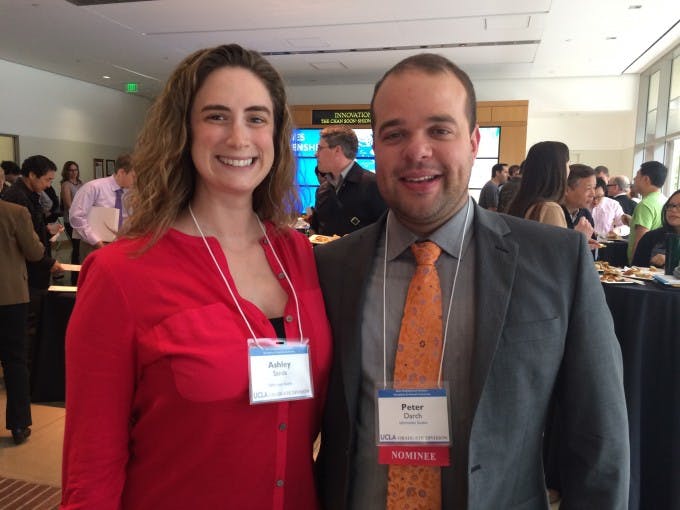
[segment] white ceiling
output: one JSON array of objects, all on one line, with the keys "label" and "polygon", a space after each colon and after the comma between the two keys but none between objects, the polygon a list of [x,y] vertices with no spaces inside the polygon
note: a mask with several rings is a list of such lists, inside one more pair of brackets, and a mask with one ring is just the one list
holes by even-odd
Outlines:
[{"label": "white ceiling", "polygon": [[208,46],[234,42],[267,54],[288,85],[373,83],[385,70],[405,56],[422,51],[433,51],[449,57],[476,79],[620,75],[624,72],[639,72],[646,58],[663,53],[680,41],[680,0],[255,0],[149,0],[78,7],[64,0],[0,0],[0,59],[14,62],[123,91],[125,82],[139,82],[139,95],[154,97],[176,64],[190,52]]}]

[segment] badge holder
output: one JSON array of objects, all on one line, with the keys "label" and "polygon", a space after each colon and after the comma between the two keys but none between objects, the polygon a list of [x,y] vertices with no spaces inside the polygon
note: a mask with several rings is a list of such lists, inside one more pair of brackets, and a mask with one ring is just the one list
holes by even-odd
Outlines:
[{"label": "badge holder", "polygon": [[395,388],[393,382],[389,382],[387,386],[376,390],[376,434],[378,450],[378,463],[383,464],[390,464],[436,466],[450,466],[450,455],[451,437],[448,407],[448,383],[443,381],[439,387],[435,382],[428,388]]},{"label": "badge holder", "polygon": [[314,397],[311,370],[308,338],[292,340],[269,338],[251,338],[247,340],[248,348],[249,392],[251,404],[309,399]]}]

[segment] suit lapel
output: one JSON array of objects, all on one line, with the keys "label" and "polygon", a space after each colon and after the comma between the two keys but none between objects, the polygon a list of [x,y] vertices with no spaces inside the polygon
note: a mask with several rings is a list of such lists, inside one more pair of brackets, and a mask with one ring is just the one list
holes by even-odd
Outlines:
[{"label": "suit lapel", "polygon": [[347,274],[351,276],[346,279],[339,290],[340,296],[339,309],[346,311],[347,315],[339,324],[339,334],[336,340],[341,342],[341,363],[348,411],[352,423],[355,417],[361,377],[361,327],[362,313],[369,273],[372,266],[378,239],[382,231],[386,215],[381,220],[353,234],[352,241],[343,251],[343,256]]},{"label": "suit lapel", "polygon": [[506,319],[506,314],[514,281],[517,262],[518,248],[517,244],[506,236],[510,233],[510,229],[501,216],[496,213],[491,213],[477,207],[475,218],[475,233],[477,256],[476,276],[477,286],[477,299],[475,319],[476,327],[476,336],[472,361],[471,397],[473,416],[476,411]]}]

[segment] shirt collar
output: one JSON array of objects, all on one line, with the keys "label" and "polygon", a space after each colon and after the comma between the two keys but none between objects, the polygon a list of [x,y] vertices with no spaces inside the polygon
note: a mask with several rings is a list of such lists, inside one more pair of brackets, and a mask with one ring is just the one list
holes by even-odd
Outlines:
[{"label": "shirt collar", "polygon": [[[427,240],[434,242],[445,252],[454,258],[458,257],[463,230],[465,227],[465,247],[470,243],[475,208],[469,197],[466,205],[459,210],[454,215],[435,231],[425,238],[420,237],[413,233],[400,223],[391,210],[388,215],[385,229],[389,231],[387,251],[387,258],[391,261],[397,258],[415,242]],[[471,213],[465,225],[468,207]]]},{"label": "shirt collar", "polygon": [[352,160],[348,166],[344,168],[340,174],[343,180],[345,179],[350,170],[354,165],[354,160]]}]

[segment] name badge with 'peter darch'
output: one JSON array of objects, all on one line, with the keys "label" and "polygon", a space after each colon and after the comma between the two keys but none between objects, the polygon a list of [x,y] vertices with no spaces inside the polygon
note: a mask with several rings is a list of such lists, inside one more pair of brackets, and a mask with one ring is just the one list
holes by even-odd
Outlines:
[{"label": "name badge with 'peter darch'", "polygon": [[314,397],[311,374],[308,339],[297,340],[252,338],[248,340],[248,350],[250,403],[255,404],[281,401],[307,399]]},{"label": "name badge with 'peter darch'", "polygon": [[447,390],[443,388],[397,389],[391,388],[377,389],[377,431],[378,459],[380,464],[397,464],[443,466],[449,465],[450,435]]}]

